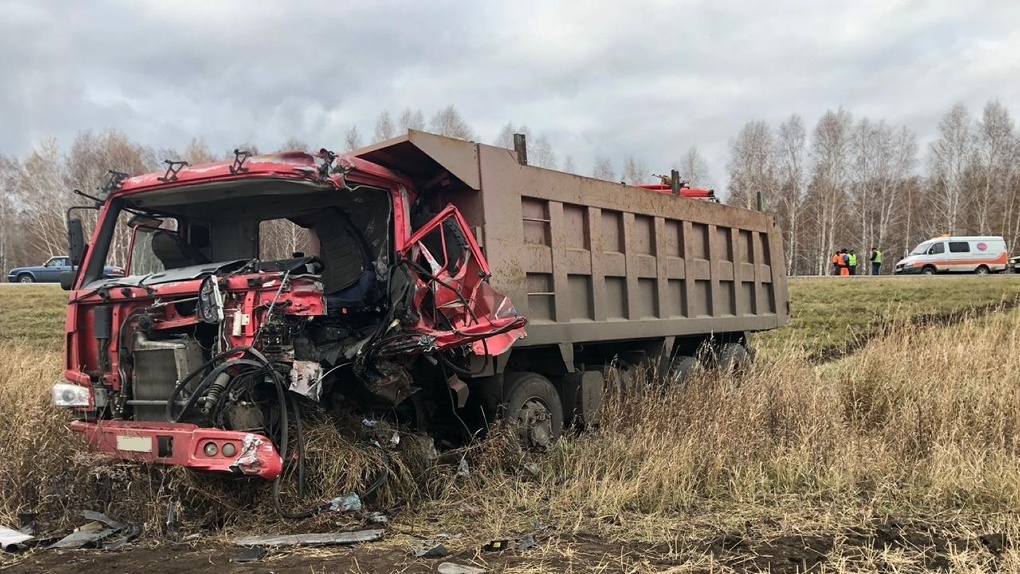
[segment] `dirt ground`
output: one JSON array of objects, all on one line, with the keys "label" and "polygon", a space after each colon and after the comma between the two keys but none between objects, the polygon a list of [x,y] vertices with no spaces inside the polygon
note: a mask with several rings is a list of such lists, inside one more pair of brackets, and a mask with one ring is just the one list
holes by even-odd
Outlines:
[{"label": "dirt ground", "polygon": [[136,573],[270,573],[283,574],[341,572],[388,572],[415,573],[436,572],[442,563],[451,562],[497,572],[770,572],[778,574],[800,572],[884,571],[915,572],[955,570],[963,561],[987,571],[998,570],[1002,555],[1010,548],[1010,542],[1001,532],[955,538],[930,526],[885,522],[869,527],[838,532],[783,536],[769,540],[751,539],[739,533],[722,534],[715,538],[664,545],[608,543],[593,536],[540,534],[536,547],[517,551],[515,541],[504,551],[484,551],[479,543],[462,538],[442,541],[452,554],[442,558],[413,558],[409,550],[414,540],[404,535],[388,536],[381,541],[350,547],[272,549],[258,562],[242,564],[235,561],[245,549],[222,539],[200,539],[178,544],[139,544],[124,550],[33,551],[0,557],[0,571],[14,573],[64,573],[92,571],[105,574]]}]

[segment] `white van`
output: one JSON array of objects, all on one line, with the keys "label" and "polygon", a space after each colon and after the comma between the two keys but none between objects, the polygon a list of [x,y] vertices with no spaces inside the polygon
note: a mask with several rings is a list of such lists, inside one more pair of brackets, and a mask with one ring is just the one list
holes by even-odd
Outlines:
[{"label": "white van", "polygon": [[904,258],[896,263],[895,274],[931,274],[947,272],[976,273],[981,274],[1002,272],[1006,269],[1008,258],[1004,237],[999,236],[943,236],[928,240],[918,245]]}]

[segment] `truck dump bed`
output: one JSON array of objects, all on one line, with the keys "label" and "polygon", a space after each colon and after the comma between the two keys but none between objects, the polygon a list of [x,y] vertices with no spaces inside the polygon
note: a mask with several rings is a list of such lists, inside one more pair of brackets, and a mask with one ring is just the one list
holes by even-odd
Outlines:
[{"label": "truck dump bed", "polygon": [[520,164],[514,151],[413,131],[405,135],[358,151],[357,156],[407,174],[424,194],[439,193],[440,203],[452,202],[474,228],[492,270],[492,284],[514,302],[519,313],[528,318],[527,337],[517,342],[517,347],[558,344],[750,332],[776,328],[788,322],[788,301],[781,232],[773,215]]}]

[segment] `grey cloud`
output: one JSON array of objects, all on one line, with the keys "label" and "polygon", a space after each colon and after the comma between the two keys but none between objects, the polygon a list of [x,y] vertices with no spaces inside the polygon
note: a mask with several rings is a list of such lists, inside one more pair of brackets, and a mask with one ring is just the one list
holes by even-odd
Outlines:
[{"label": "grey cloud", "polygon": [[1014,62],[1020,51],[1009,30],[1020,14],[1013,2],[862,1],[837,7],[833,3],[791,0],[766,3],[724,2],[563,3],[387,2],[144,2],[107,0],[84,3],[10,0],[0,27],[4,87],[0,91],[0,153],[20,155],[50,135],[66,143],[79,131],[115,127],[144,144],[159,148],[180,147],[200,136],[216,151],[247,140],[269,149],[294,136],[317,145],[339,146],[345,129],[355,123],[367,135],[381,109],[421,108],[427,115],[450,103],[455,103],[484,141],[491,141],[505,122],[527,123],[535,134],[547,133],[559,157],[571,154],[585,172],[596,154],[611,156],[618,167],[628,153],[643,158],[652,170],[665,169],[691,145],[700,146],[718,183],[724,180],[728,140],[751,118],[777,123],[796,111],[810,126],[826,109],[838,107],[916,130],[923,141],[953,103],[961,100],[974,110],[996,96],[1010,107],[1020,95]]}]

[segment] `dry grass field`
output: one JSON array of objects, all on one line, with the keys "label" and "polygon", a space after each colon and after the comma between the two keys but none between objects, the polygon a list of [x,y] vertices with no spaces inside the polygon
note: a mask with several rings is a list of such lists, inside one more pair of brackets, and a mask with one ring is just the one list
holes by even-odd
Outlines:
[{"label": "dry grass field", "polygon": [[[600,428],[563,439],[550,455],[524,454],[504,434],[435,459],[410,435],[386,456],[366,445],[365,429],[322,422],[309,429],[311,501],[365,487],[384,468],[390,480],[366,505],[393,515],[385,540],[351,549],[279,552],[250,572],[434,572],[438,562],[408,556],[409,545],[444,532],[453,560],[499,572],[833,572],[1020,571],[1020,352],[1020,277],[791,280],[794,318],[790,327],[754,339],[759,359],[751,371],[735,379],[705,375],[680,388],[663,388],[652,381],[641,391],[615,394],[606,402]],[[0,287],[0,417],[7,431],[0,434],[0,525],[17,526],[18,513],[38,513],[42,527],[66,533],[82,509],[102,510],[119,519],[144,523],[147,532],[131,551],[60,553],[42,550],[0,557],[0,569],[29,572],[101,569],[120,572],[223,571],[238,551],[226,544],[238,532],[306,532],[358,528],[363,517],[332,514],[294,523],[274,517],[266,485],[212,479],[176,469],[153,469],[98,459],[66,430],[66,418],[49,406],[48,387],[60,374],[63,292],[51,287]],[[521,538],[532,533],[536,547],[490,554],[479,549],[488,540]],[[180,516],[177,538],[163,532],[170,507]],[[469,463],[469,476],[456,476],[461,456]],[[289,504],[307,504],[286,492]]]}]

